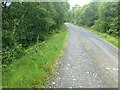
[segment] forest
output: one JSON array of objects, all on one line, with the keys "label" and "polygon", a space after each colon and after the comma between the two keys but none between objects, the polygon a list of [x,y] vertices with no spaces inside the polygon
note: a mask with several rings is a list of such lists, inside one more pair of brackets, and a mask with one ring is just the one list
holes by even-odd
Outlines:
[{"label": "forest", "polygon": [[7,88],[16,88],[37,87],[48,87],[49,84],[46,84],[53,76],[55,72],[55,66],[56,60],[59,56],[62,49],[63,49],[65,40],[67,33],[67,29],[64,25],[67,19],[67,13],[69,9],[69,5],[68,2],[12,2],[11,5],[7,6],[7,4],[3,3],[2,4],[2,87]]},{"label": "forest", "polygon": [[96,2],[92,2],[82,7],[81,7],[78,5],[77,5],[70,10],[69,9],[70,6],[69,5],[66,1],[66,3],[54,3],[50,2],[44,3],[27,3],[23,2],[21,3],[17,2],[19,3],[11,3],[13,4],[9,7],[3,7],[2,19],[3,19],[2,24],[2,42],[3,40],[2,47],[2,54],[3,58],[2,63],[6,65],[9,64],[18,58],[25,54],[24,53],[25,49],[26,49],[30,46],[34,45],[35,43],[44,41],[46,39],[51,35],[54,30],[57,31],[56,29],[60,28],[61,25],[67,21],[77,24],[81,26],[87,27],[99,32],[106,33],[118,39],[119,37],[119,29],[118,14],[119,16],[118,8],[118,4],[120,3],[114,2],[115,3],[105,2],[98,3]]},{"label": "forest", "polygon": [[[120,3],[118,2],[92,2],[82,7],[78,5],[77,5],[70,10],[69,15],[69,19],[70,19],[69,21],[80,26],[82,26],[90,29],[95,31],[101,32],[102,34],[106,34],[105,37],[105,39],[107,35],[109,35],[115,38],[116,43],[115,46],[120,47],[117,42],[119,38],[119,34],[120,30],[119,31],[120,26],[119,25],[120,23],[118,22],[119,18],[120,12],[118,11]],[[114,40],[113,42],[109,42],[114,44]]]},{"label": "forest", "polygon": [[[110,35],[110,36],[115,38],[115,40],[112,40],[118,42],[119,38],[119,31],[120,26],[119,25],[120,23],[118,22],[119,18],[120,12],[118,12],[118,6],[120,6],[120,3],[114,2],[111,3],[107,2],[92,2],[82,7],[78,5],[77,5],[71,9],[70,8],[70,4],[67,2],[12,2],[10,6],[6,6],[3,2],[2,5],[2,69],[2,76],[3,74],[2,80],[3,84],[2,86],[6,88],[20,87],[25,88],[34,88],[49,87],[49,80],[54,77],[54,76],[56,72],[55,66],[56,68],[56,63],[61,54],[61,53],[65,47],[68,37],[68,31],[65,25],[64,24],[65,22],[69,22],[78,25],[82,27],[88,28],[106,35]],[[109,37],[105,36],[105,38],[111,39]],[[117,42],[116,44],[118,45],[115,45],[119,47]]]},{"label": "forest", "polygon": [[55,29],[61,28],[59,27],[63,24],[64,24],[66,18],[67,20],[67,12],[69,8],[69,4],[67,2],[65,3],[51,3],[53,2],[41,3],[31,2],[25,3],[26,2],[19,3],[19,2],[17,3],[11,3],[13,4],[9,7],[3,7],[2,18],[3,19],[2,24],[2,41],[3,41],[2,45],[3,51],[2,49],[3,55],[2,53],[3,58],[2,63],[6,65],[9,64],[19,58],[24,54],[25,49],[26,49],[30,46],[34,45],[35,43],[44,41],[45,40],[51,35],[53,34],[51,33],[58,30]]}]

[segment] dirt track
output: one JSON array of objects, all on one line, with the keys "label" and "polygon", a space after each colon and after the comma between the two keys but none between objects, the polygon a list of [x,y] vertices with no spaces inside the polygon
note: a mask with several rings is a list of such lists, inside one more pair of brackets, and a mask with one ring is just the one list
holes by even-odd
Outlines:
[{"label": "dirt track", "polygon": [[69,41],[68,46],[65,50],[64,55],[61,59],[60,61],[61,64],[58,71],[58,75],[55,78],[52,84],[53,84],[53,87],[60,88],[100,88],[98,87],[105,88],[117,88],[118,86],[118,49],[112,46],[108,43],[96,36],[91,33],[90,32],[79,27],[71,24],[70,23],[66,23],[67,28],[68,26],[69,34]]}]

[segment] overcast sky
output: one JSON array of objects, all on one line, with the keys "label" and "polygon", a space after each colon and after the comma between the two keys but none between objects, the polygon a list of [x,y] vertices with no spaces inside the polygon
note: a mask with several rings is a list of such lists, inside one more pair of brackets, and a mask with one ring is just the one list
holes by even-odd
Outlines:
[{"label": "overcast sky", "polygon": [[81,6],[85,6],[83,5],[90,3],[91,0],[68,0],[68,1],[71,6],[72,7],[76,5],[77,4]]}]

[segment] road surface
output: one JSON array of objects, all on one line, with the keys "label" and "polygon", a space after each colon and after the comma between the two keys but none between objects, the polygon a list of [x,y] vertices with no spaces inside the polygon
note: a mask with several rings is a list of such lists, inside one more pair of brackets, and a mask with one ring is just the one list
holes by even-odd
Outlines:
[{"label": "road surface", "polygon": [[55,78],[52,83],[52,86],[55,88],[118,88],[118,49],[106,42],[98,37],[94,35],[90,32],[72,24],[68,23],[66,23],[67,28],[68,26],[69,34],[69,40],[68,45],[64,52],[64,55],[59,62],[58,74]]}]

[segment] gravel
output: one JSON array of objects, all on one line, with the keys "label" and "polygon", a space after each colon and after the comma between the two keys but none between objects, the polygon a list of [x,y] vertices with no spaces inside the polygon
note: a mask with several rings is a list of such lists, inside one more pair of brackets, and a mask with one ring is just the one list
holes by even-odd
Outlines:
[{"label": "gravel", "polygon": [[69,23],[65,23],[68,28],[69,32],[69,40],[68,47],[65,49],[64,54],[59,63],[61,63],[58,69],[58,73],[54,79],[52,83],[52,87],[57,88],[118,88],[118,49],[114,47],[105,41],[94,35],[90,32],[79,27]]}]

